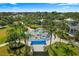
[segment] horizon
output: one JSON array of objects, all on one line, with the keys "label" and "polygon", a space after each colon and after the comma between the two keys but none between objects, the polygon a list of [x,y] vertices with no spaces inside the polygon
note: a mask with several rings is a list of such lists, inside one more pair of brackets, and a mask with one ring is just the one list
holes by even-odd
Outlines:
[{"label": "horizon", "polygon": [[79,12],[79,7],[78,9],[79,5],[78,3],[74,4],[60,3],[13,3],[15,4],[9,3],[0,3],[0,12]]}]

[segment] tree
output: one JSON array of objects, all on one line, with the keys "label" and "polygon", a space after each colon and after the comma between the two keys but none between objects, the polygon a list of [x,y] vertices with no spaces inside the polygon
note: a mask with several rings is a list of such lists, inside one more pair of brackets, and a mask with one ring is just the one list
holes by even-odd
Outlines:
[{"label": "tree", "polygon": [[0,21],[0,25],[2,26],[6,25],[6,22],[5,22],[1,20]]},{"label": "tree", "polygon": [[10,29],[8,30],[8,34],[7,41],[9,42],[9,46],[10,48],[15,46],[16,48],[16,41],[18,38],[17,34],[15,30],[16,29]]},{"label": "tree", "polygon": [[50,39],[50,49],[51,47],[52,36],[52,32],[55,36],[56,29],[56,25],[55,22],[51,19],[48,19],[44,20],[44,22],[43,27],[47,30],[48,30],[49,33],[51,38]]},{"label": "tree", "polygon": [[[17,23],[16,23],[12,24],[11,30],[10,28],[8,31],[8,35],[7,40],[9,43],[10,50],[11,49],[15,49],[15,51],[16,55],[20,55],[20,49],[19,48],[19,53],[17,52],[16,52],[18,47],[21,45],[20,40],[22,39],[21,32],[22,31]],[[19,29],[19,30],[18,31],[18,29]]]}]

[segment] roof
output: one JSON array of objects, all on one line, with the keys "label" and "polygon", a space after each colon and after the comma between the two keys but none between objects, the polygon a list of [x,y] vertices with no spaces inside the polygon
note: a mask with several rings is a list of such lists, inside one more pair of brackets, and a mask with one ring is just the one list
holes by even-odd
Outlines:
[{"label": "roof", "polygon": [[70,18],[68,18],[64,20],[68,21],[74,21],[74,19]]}]

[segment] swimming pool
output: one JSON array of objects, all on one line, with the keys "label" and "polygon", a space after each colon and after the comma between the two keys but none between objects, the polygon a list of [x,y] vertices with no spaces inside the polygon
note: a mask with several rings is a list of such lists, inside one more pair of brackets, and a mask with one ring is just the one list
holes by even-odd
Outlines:
[{"label": "swimming pool", "polygon": [[44,40],[36,40],[38,41],[34,40],[36,41],[31,41],[31,45],[36,45],[38,44],[41,45],[39,44],[43,45],[41,44],[45,45],[46,43],[46,41]]}]

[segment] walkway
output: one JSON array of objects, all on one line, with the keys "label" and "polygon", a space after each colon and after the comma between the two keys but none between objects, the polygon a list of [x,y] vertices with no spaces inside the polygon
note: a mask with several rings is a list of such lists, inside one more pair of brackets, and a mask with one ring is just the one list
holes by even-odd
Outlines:
[{"label": "walkway", "polygon": [[8,45],[9,43],[8,42],[6,43],[0,44],[0,48],[1,47]]},{"label": "walkway", "polygon": [[[9,44],[9,42],[1,44],[0,43],[0,47],[1,47],[5,46]],[[23,40],[21,40],[21,43],[25,44]],[[18,42],[20,41],[15,41]]]},{"label": "walkway", "polygon": [[[56,37],[54,41],[52,41],[52,44],[56,42],[62,42],[67,44],[71,42],[69,40],[61,39],[57,36]],[[77,46],[79,46],[79,42],[73,41],[72,42],[73,44]]]}]

